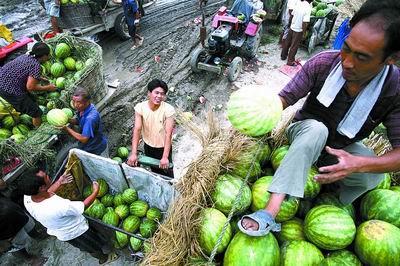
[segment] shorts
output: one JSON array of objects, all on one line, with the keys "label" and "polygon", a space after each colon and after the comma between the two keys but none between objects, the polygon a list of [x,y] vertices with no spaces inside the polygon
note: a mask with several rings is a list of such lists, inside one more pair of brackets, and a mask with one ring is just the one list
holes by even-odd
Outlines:
[{"label": "shorts", "polygon": [[21,113],[26,114],[34,118],[38,118],[41,117],[42,113],[43,113],[36,102],[33,100],[31,95],[29,94],[15,96],[1,91],[0,96],[2,97],[15,108],[15,110]]},{"label": "shorts", "polygon": [[54,17],[60,17],[60,6],[55,4],[55,1],[53,0],[44,0],[45,10],[46,10],[46,14],[51,16]]}]

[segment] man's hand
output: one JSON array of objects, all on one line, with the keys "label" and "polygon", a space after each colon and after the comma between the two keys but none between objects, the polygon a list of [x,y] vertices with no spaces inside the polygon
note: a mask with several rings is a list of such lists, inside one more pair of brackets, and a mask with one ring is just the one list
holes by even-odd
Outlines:
[{"label": "man's hand", "polygon": [[95,192],[97,196],[98,193],[99,191],[99,185],[95,180],[92,184],[92,188],[94,194]]},{"label": "man's hand", "polygon": [[65,184],[70,183],[74,180],[72,175],[71,174],[67,174],[65,172],[64,174],[60,176],[59,180],[60,184]]},{"label": "man's hand", "polygon": [[160,161],[159,167],[162,169],[168,169],[169,165],[169,161],[168,158],[162,158]]},{"label": "man's hand", "polygon": [[131,166],[135,166],[135,168],[138,164],[138,158],[137,154],[133,153],[129,156],[127,163],[127,164]]},{"label": "man's hand", "polygon": [[50,83],[48,86],[48,89],[47,90],[51,92],[58,90],[57,89],[56,85]]},{"label": "man's hand", "polygon": [[331,183],[342,179],[357,171],[358,163],[357,164],[358,157],[351,154],[343,150],[338,149],[334,149],[327,146],[326,149],[327,153],[336,156],[338,160],[338,163],[333,165],[321,167],[318,169],[320,173],[313,178],[319,183],[324,184]]},{"label": "man's hand", "polygon": [[67,127],[68,126],[65,125],[61,126],[54,126],[56,129],[66,131]]}]

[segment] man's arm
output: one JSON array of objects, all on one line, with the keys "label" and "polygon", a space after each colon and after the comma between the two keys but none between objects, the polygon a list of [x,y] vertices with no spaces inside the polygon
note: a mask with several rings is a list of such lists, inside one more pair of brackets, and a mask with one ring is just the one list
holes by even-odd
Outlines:
[{"label": "man's arm", "polygon": [[308,28],[309,22],[303,22],[302,25],[303,39],[305,39],[307,34],[307,30]]},{"label": "man's arm", "polygon": [[160,168],[163,169],[168,169],[169,165],[169,162],[168,157],[171,149],[172,139],[172,133],[175,123],[175,121],[173,117],[170,117],[166,119],[165,126],[165,131],[164,148],[162,157],[160,161]]},{"label": "man's arm", "polygon": [[60,187],[61,185],[69,183],[73,181],[73,178],[71,174],[65,174],[64,172],[64,174],[60,176],[60,178],[49,187],[47,191],[51,193],[56,193]]},{"label": "man's arm", "polygon": [[128,164],[132,166],[137,166],[137,150],[141,134],[143,120],[141,115],[139,113],[135,112],[135,122],[133,130],[132,143],[131,155],[130,156],[128,159]]},{"label": "man's arm", "polygon": [[78,141],[84,144],[85,144],[89,141],[89,137],[84,136],[81,134],[72,129],[67,126],[63,126],[62,129],[67,132],[67,133]]},{"label": "man's arm", "polygon": [[29,75],[26,87],[29,92],[34,91],[54,91],[56,90],[56,86],[53,84],[44,85],[40,85],[39,80],[36,79]]},{"label": "man's arm", "polygon": [[90,195],[83,201],[85,208],[89,207],[94,201],[96,198],[98,194],[99,190],[99,185],[95,180],[92,185],[92,191],[93,191],[91,195]]}]

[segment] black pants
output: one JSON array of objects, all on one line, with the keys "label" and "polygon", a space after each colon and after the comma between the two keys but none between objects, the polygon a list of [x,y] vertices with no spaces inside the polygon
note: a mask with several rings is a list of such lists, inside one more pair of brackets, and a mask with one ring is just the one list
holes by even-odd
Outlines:
[{"label": "black pants", "polygon": [[102,250],[105,245],[107,245],[102,238],[98,236],[96,232],[93,229],[89,228],[85,233],[74,239],[67,241],[68,243],[81,250],[82,251],[90,253],[92,256],[100,260],[102,260],[107,259],[108,255],[104,254]]},{"label": "black pants", "polygon": [[[159,160],[161,159],[164,151],[164,148],[155,148],[150,146],[145,143],[144,144],[144,149],[145,155]],[[173,169],[162,169],[155,167],[151,167],[151,170],[155,173],[156,173],[174,178],[173,171]],[[169,162],[172,162],[172,148],[169,153],[168,158]]]},{"label": "black pants", "polygon": [[[3,98],[10,104],[15,108],[15,110],[24,114],[27,114],[34,118],[38,118],[42,116],[42,112],[38,105],[33,98],[32,94],[27,93],[23,95],[18,96],[9,94],[5,92],[0,91],[0,96]],[[2,104],[1,102],[0,105]]]}]

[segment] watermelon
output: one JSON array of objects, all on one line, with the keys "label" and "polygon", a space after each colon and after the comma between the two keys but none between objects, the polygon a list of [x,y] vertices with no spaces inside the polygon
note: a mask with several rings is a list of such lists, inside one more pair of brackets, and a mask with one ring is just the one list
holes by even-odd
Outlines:
[{"label": "watermelon", "polygon": [[10,138],[10,139],[14,140],[15,143],[20,144],[24,143],[27,139],[28,138],[24,135],[20,134],[13,134]]},{"label": "watermelon", "polygon": [[21,123],[29,127],[32,127],[33,125],[32,117],[27,114],[23,114],[19,116],[19,119],[20,123]]},{"label": "watermelon", "polygon": [[56,45],[55,50],[55,56],[60,59],[63,59],[67,57],[71,54],[71,48],[68,44],[64,43],[60,43]]},{"label": "watermelon", "polygon": [[158,208],[152,207],[150,208],[149,208],[146,214],[146,218],[153,221],[161,221],[162,217],[162,213],[161,212]]},{"label": "watermelon", "polygon": [[315,206],[322,205],[332,205],[340,208],[347,212],[353,219],[354,221],[355,219],[355,210],[353,205],[351,204],[346,205],[342,204],[338,198],[334,194],[330,193],[321,193],[323,194],[319,194],[317,198],[315,198],[314,204]]},{"label": "watermelon", "polygon": [[275,219],[278,222],[288,221],[294,217],[298,209],[299,203],[299,199],[294,197],[289,196],[288,195],[284,201],[283,201],[280,209]]},{"label": "watermelon", "polygon": [[[249,181],[255,181],[257,177],[261,174],[261,167],[258,161],[259,160],[254,161],[255,152],[252,148],[240,154],[237,159],[237,162],[232,170],[230,171],[232,175],[238,176],[242,178],[245,178],[250,170],[251,170],[249,174]],[[252,165],[253,162],[253,167]]]},{"label": "watermelon", "polygon": [[[85,198],[89,197],[92,193],[93,189],[92,191],[92,185],[87,185],[89,186],[84,187],[83,194],[83,198]],[[106,207],[108,207],[107,205]]]},{"label": "watermelon", "polygon": [[215,206],[214,207],[222,212],[226,215],[228,215],[232,208],[235,201],[236,197],[239,193],[241,186],[244,186],[239,202],[235,210],[234,209],[234,214],[241,213],[245,211],[249,207],[251,203],[251,191],[248,185],[241,179],[228,174],[225,174],[218,177],[215,185],[215,189],[211,195],[213,201]]},{"label": "watermelon", "polygon": [[130,236],[130,245],[133,251],[137,252],[138,251],[142,248],[143,245],[143,241],[142,240],[132,236],[131,238]]},{"label": "watermelon", "polygon": [[315,246],[313,244],[303,240],[295,240],[290,242],[286,242],[281,249],[281,265],[318,265],[324,258],[322,252]]},{"label": "watermelon", "polygon": [[391,189],[390,190],[400,193],[400,186],[393,186],[389,188]]},{"label": "watermelon", "polygon": [[338,250],[340,251],[335,251],[331,253],[322,261],[320,265],[323,266],[362,266],[362,265],[359,259],[351,252],[347,250]]},{"label": "watermelon", "polygon": [[55,101],[51,100],[47,102],[46,106],[48,110],[52,110],[52,109],[56,108],[56,104]]},{"label": "watermelon", "polygon": [[299,205],[298,210],[296,214],[297,217],[304,219],[306,215],[312,207],[312,202],[309,200],[305,199],[301,199],[299,202]]},{"label": "watermelon", "polygon": [[323,10],[327,8],[327,4],[323,2],[319,2],[321,3],[318,3],[316,7],[318,11],[319,10]]},{"label": "watermelon", "polygon": [[125,231],[133,233],[137,231],[139,229],[140,223],[141,222],[139,217],[133,215],[129,215],[123,222],[122,227]]},{"label": "watermelon", "polygon": [[149,207],[146,201],[138,200],[134,202],[130,205],[130,212],[131,214],[139,217],[143,217],[146,216],[147,211]]},{"label": "watermelon", "polygon": [[121,232],[117,231],[115,231],[115,235],[116,241],[118,245],[116,245],[120,248],[121,248],[125,247],[129,242],[129,238],[128,235],[125,234]]},{"label": "watermelon", "polygon": [[62,108],[62,111],[67,115],[69,119],[73,118],[74,115],[73,111],[69,108]]},{"label": "watermelon", "polygon": [[114,196],[110,194],[108,194],[104,195],[101,199],[101,203],[106,207],[113,207],[113,202]]},{"label": "watermelon", "polygon": [[16,116],[7,115],[3,117],[2,122],[3,127],[7,129],[11,129],[17,124],[19,120],[17,116]]},{"label": "watermelon", "polygon": [[389,189],[391,185],[391,175],[389,173],[385,173],[384,175],[384,179],[379,183],[375,189]]},{"label": "watermelon", "polygon": [[[218,210],[213,208],[206,208],[201,211],[200,216],[200,220],[199,233],[198,238],[201,249],[208,255],[210,255],[214,248],[225,224],[227,220],[226,216]],[[227,247],[232,236],[230,223],[226,228],[221,240],[220,244],[217,248],[217,253],[222,253]]]},{"label": "watermelon", "polygon": [[29,132],[29,127],[25,126],[27,125],[21,124],[17,124],[19,125],[14,126],[12,130],[12,132],[14,135],[17,134],[21,134],[25,136],[27,136]]},{"label": "watermelon", "polygon": [[318,174],[318,170],[316,167],[312,166],[309,171],[307,177],[307,179],[304,190],[304,198],[306,198],[311,199],[315,197],[319,194],[321,187],[320,183],[319,183],[314,180],[314,176]]},{"label": "watermelon", "polygon": [[119,217],[114,211],[111,207],[107,207],[106,210],[106,212],[103,217],[102,220],[104,223],[114,226],[118,226],[119,222]]},{"label": "watermelon", "polygon": [[49,92],[47,95],[47,98],[53,100],[57,100],[59,99],[61,95],[60,92],[54,91],[53,92]]},{"label": "watermelon", "polygon": [[399,265],[400,259],[400,229],[393,225],[384,221],[376,220],[371,220],[363,223],[357,228],[357,232],[354,244],[354,249],[356,254],[361,261],[367,265],[376,266],[388,265],[389,266]]},{"label": "watermelon", "polygon": [[241,232],[237,232],[231,241],[224,255],[223,264],[225,266],[259,266],[263,265],[276,266],[280,265],[280,253],[278,244],[274,236],[270,233],[264,236],[258,237],[252,237],[245,234]]},{"label": "watermelon", "polygon": [[129,207],[126,205],[120,205],[116,207],[115,208],[114,210],[115,212],[122,220],[128,216],[129,214]]},{"label": "watermelon", "polygon": [[51,73],[55,78],[60,77],[64,74],[66,70],[64,65],[63,64],[59,62],[54,62],[56,63],[52,64],[51,69]]},{"label": "watermelon", "polygon": [[[258,155],[257,160],[259,161],[260,165],[264,165],[269,159],[271,155],[271,149],[267,143],[260,143],[259,147],[260,146]],[[258,150],[258,147],[257,148]]]},{"label": "watermelon", "polygon": [[317,17],[325,17],[327,14],[328,13],[327,10],[317,10],[316,14],[314,15]]},{"label": "watermelon", "polygon": [[45,69],[45,73],[47,74],[51,73],[51,68],[52,64],[50,60],[48,60],[43,63],[42,64],[42,65]]},{"label": "watermelon", "polygon": [[65,88],[66,80],[64,77],[58,77],[56,80],[55,84],[57,88],[62,89],[64,89]]},{"label": "watermelon", "polygon": [[303,227],[303,221],[297,218],[292,219],[281,223],[281,231],[275,233],[277,239],[280,244],[283,244],[284,242],[288,242],[296,240],[306,240],[305,237]]},{"label": "watermelon", "polygon": [[60,109],[51,109],[47,114],[47,121],[50,125],[57,126],[63,126],[67,124],[68,122],[68,116]]},{"label": "watermelon", "polygon": [[98,198],[103,196],[108,193],[109,188],[107,182],[103,179],[98,179],[96,180],[99,185],[99,191],[97,196]]},{"label": "watermelon", "polygon": [[356,231],[356,226],[351,216],[343,210],[335,206],[329,205],[321,205],[311,209],[304,220],[304,231],[306,238],[319,247],[328,250],[338,250],[347,247],[354,239]]},{"label": "watermelon", "polygon": [[152,247],[151,248],[151,243],[147,241],[144,241],[143,244],[143,252],[146,254],[150,252]]},{"label": "watermelon", "polygon": [[126,188],[122,194],[123,201],[128,205],[129,205],[138,199],[138,196],[136,190],[133,188],[128,188],[127,190]]},{"label": "watermelon", "polygon": [[101,203],[95,203],[91,208],[91,213],[93,218],[101,219],[105,213],[106,209],[106,207]]},{"label": "watermelon", "polygon": [[140,225],[139,230],[141,235],[145,238],[149,238],[154,234],[157,229],[157,223],[151,220],[145,219]]},{"label": "watermelon", "polygon": [[119,163],[123,163],[123,160],[119,157],[115,156],[117,157],[114,157],[111,159]]},{"label": "watermelon", "polygon": [[400,193],[391,190],[385,189],[376,189],[369,192],[362,198],[361,205],[361,215],[364,221],[367,220],[376,219],[388,222],[400,228]]},{"label": "watermelon", "polygon": [[96,198],[91,204],[91,205],[84,210],[84,213],[90,216],[91,217],[93,217],[92,209],[94,205],[98,204],[99,202]]},{"label": "watermelon", "polygon": [[117,150],[117,156],[123,159],[124,159],[128,158],[129,152],[128,148],[124,147],[119,147]]},{"label": "watermelon", "polygon": [[289,147],[288,145],[284,145],[274,150],[271,155],[271,163],[274,170],[276,171],[284,157],[288,151]]},{"label": "watermelon", "polygon": [[43,95],[39,95],[36,97],[36,101],[40,107],[40,105],[42,105],[44,105],[42,106],[46,105],[46,99]]},{"label": "watermelon", "polygon": [[12,134],[12,132],[8,129],[4,128],[0,128],[0,140],[3,140],[9,138]]},{"label": "watermelon", "polygon": [[78,60],[77,62],[76,60],[75,67],[76,71],[79,71],[83,69],[84,67],[84,63],[83,62]]},{"label": "watermelon", "polygon": [[123,205],[124,203],[124,201],[122,197],[122,193],[118,193],[115,195],[114,196],[113,203],[115,208],[116,207],[120,205]]},{"label": "watermelon", "polygon": [[75,66],[76,62],[74,58],[70,57],[66,57],[63,61],[64,65],[65,66],[67,70],[74,71],[75,71]]},{"label": "watermelon", "polygon": [[277,94],[266,88],[254,87],[242,88],[232,93],[227,104],[227,116],[233,127],[242,133],[249,136],[261,136],[266,134],[272,130],[280,120],[283,108],[282,107],[282,103]]}]

